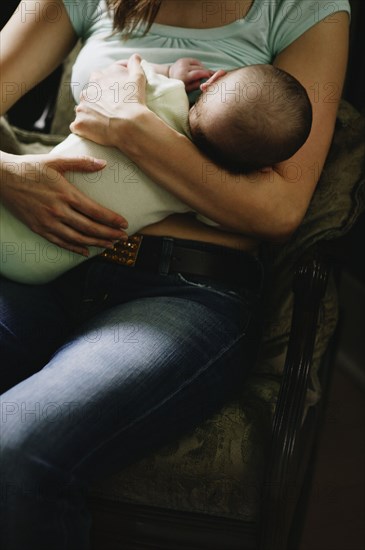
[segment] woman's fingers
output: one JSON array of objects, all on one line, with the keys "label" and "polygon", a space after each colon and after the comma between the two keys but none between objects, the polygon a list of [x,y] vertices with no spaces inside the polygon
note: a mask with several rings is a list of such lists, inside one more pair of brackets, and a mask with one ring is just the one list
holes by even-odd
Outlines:
[{"label": "woman's fingers", "polygon": [[134,71],[134,70],[138,72],[140,69],[143,73],[143,71],[141,67],[141,63],[142,59],[140,55],[136,53],[130,56],[128,60],[127,66],[130,71]]},{"label": "woman's fingers", "polygon": [[146,104],[146,77],[141,65],[142,58],[138,54],[134,54],[129,58],[127,66],[128,72],[128,76],[130,79],[130,83],[135,83],[136,87],[135,94],[136,102]]},{"label": "woman's fingers", "polygon": [[[69,203],[73,209],[96,221],[97,225],[89,225],[90,235],[96,235],[100,234],[101,237],[112,238],[119,238],[115,230],[112,234],[113,228],[118,229],[125,229],[129,226],[127,220],[121,215],[99,204],[84,194],[75,187],[70,185],[68,181],[60,175],[69,192]],[[104,160],[91,157],[81,157],[67,158],[61,157],[50,160],[49,167],[62,174],[67,171],[88,172],[97,171],[105,167],[106,163]],[[86,229],[85,225],[82,230]]]},{"label": "woman's fingers", "polygon": [[135,54],[130,57],[126,68],[118,62],[114,63],[99,74],[95,74],[95,81],[98,85],[100,91],[98,101],[90,101],[87,87],[81,94],[79,104],[75,110],[75,119],[70,125],[71,132],[100,144],[108,146],[119,146],[120,136],[115,129],[120,120],[133,119],[146,105],[146,77],[141,65],[141,57]]},{"label": "woman's fingers", "polygon": [[[55,225],[52,232],[46,232],[46,238],[56,244],[63,243],[62,247],[73,251],[77,251],[83,253],[87,252],[87,247],[94,246],[103,249],[112,247],[114,242],[128,238],[126,233],[119,231],[114,238],[101,238],[99,234],[103,231],[102,227],[92,221],[86,222],[83,216],[79,215],[77,212],[73,212],[63,223],[59,222]],[[92,236],[93,231],[98,236]],[[81,230],[84,229],[85,233]]]},{"label": "woman's fingers", "polygon": [[63,173],[71,170],[84,171],[86,167],[89,172],[95,166],[94,159],[86,158],[53,158],[44,164],[46,169],[41,171],[43,175],[42,182],[33,187],[33,195],[34,215],[29,218],[29,225],[32,230],[54,243],[71,250],[85,254],[85,246],[111,247],[114,241],[122,239],[127,235],[124,230],[128,225],[126,219],[119,214],[99,204],[84,194],[66,180]]},{"label": "woman's fingers", "polygon": [[47,155],[26,155],[21,157],[11,156],[3,179],[4,195],[4,203],[12,213],[33,231],[57,245],[77,253],[87,254],[87,246],[95,246],[103,248],[111,247],[113,243],[126,237],[124,230],[127,226],[127,222],[123,216],[95,202],[81,192],[64,178],[64,174],[71,170],[88,172],[102,169],[106,162],[89,157],[76,157],[72,158],[54,157]]},{"label": "woman's fingers", "polygon": [[106,161],[103,159],[99,159],[89,156],[79,156],[70,158],[64,157],[55,157],[54,159],[50,156],[49,166],[61,172],[72,171],[92,172],[102,170],[106,165]]},{"label": "woman's fingers", "polygon": [[111,247],[115,241],[126,239],[127,235],[122,227],[110,227],[110,223],[115,223],[119,216],[110,210],[99,205],[78,191],[74,196],[65,195],[62,200],[56,200],[46,206],[31,225],[31,229],[35,232],[46,238],[51,242],[70,250],[85,254],[87,245],[105,248]]},{"label": "woman's fingers", "polygon": [[107,208],[100,205],[82,193],[77,190],[75,198],[70,200],[70,206],[73,210],[71,219],[67,223],[82,232],[90,236],[115,240],[125,237],[125,230],[128,226],[127,220],[122,216]]}]

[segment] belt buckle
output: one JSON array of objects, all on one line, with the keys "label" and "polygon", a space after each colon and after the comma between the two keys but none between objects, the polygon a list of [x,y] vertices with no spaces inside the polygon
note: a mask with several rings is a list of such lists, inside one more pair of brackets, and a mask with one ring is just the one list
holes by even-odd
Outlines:
[{"label": "belt buckle", "polygon": [[129,267],[133,267],[135,266],[139,250],[143,239],[143,235],[133,235],[125,241],[119,241],[115,243],[113,249],[106,249],[99,255],[105,259],[105,260]]}]

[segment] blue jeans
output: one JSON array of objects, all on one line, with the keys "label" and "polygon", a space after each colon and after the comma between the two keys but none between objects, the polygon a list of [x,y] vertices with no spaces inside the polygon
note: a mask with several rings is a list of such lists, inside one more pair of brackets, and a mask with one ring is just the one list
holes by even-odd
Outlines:
[{"label": "blue jeans", "polygon": [[47,285],[29,286],[1,280],[1,348],[3,393],[1,403],[2,550],[85,550],[89,548],[90,517],[86,506],[88,490],[93,481],[114,472],[195,426],[231,398],[254,363],[261,332],[260,293],[196,277],[147,273],[94,258]]}]

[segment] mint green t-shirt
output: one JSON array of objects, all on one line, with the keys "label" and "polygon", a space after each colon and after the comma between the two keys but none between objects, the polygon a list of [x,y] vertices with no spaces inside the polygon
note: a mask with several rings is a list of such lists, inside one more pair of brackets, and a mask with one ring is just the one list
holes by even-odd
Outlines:
[{"label": "mint green t-shirt", "polygon": [[[79,94],[90,78],[90,74],[93,70],[106,67],[117,60],[127,58],[134,53],[139,53],[144,60],[157,63],[172,63],[182,57],[195,57],[212,70],[224,69],[229,70],[239,67],[253,64],[272,63],[277,55],[306,31],[326,17],[331,18],[322,24],[332,24],[336,19],[336,14],[340,11],[350,12],[349,0],[255,0],[246,17],[224,25],[224,11],[222,11],[222,20],[223,26],[209,29],[194,29],[157,24],[153,24],[147,35],[143,36],[143,27],[134,32],[132,37],[126,40],[118,33],[112,34],[112,20],[107,10],[105,0],[63,0],[76,32],[85,43],[75,63],[72,76],[73,97],[78,100]],[[203,4],[202,18],[205,9],[209,10],[210,2]],[[239,6],[238,1],[234,5]]]}]

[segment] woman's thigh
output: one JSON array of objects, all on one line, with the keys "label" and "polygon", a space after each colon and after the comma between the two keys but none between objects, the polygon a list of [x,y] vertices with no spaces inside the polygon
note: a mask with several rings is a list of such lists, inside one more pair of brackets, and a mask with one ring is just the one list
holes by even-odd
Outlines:
[{"label": "woman's thigh", "polygon": [[[200,421],[224,401],[237,385],[245,370],[253,361],[256,347],[252,339],[248,339],[241,327],[230,318],[200,302],[181,296],[157,296],[143,298],[112,307],[85,323],[57,352],[44,368],[3,395],[3,436],[12,449],[31,448],[39,460],[70,475],[86,480],[98,477],[106,466],[109,470],[128,463],[153,447],[175,436]],[[233,308],[239,311],[240,307],[236,303]]]},{"label": "woman's thigh", "polygon": [[[48,306],[50,319],[64,312],[59,331],[63,334],[73,325],[79,327],[66,337],[41,371],[39,356],[36,372],[4,393],[1,404],[2,481],[5,493],[6,510],[3,517],[9,548],[17,548],[26,541],[43,541],[54,548],[87,548],[88,521],[84,506],[84,493],[89,483],[126,465],[197,424],[220,406],[238,387],[247,370],[254,362],[259,336],[256,320],[256,302],[221,288],[213,288],[175,276],[147,278],[130,272],[94,263],[82,268],[88,273],[79,287],[73,275],[73,297],[62,300],[62,285],[58,288],[57,301],[52,292],[36,291],[28,306],[41,299],[43,315],[32,316],[29,310],[22,317],[43,332],[37,343],[46,338],[47,329],[54,339],[58,331],[46,326]],[[35,345],[29,341],[29,354]],[[31,340],[28,326],[26,340]],[[20,522],[23,526],[20,532],[16,527]]]}]

